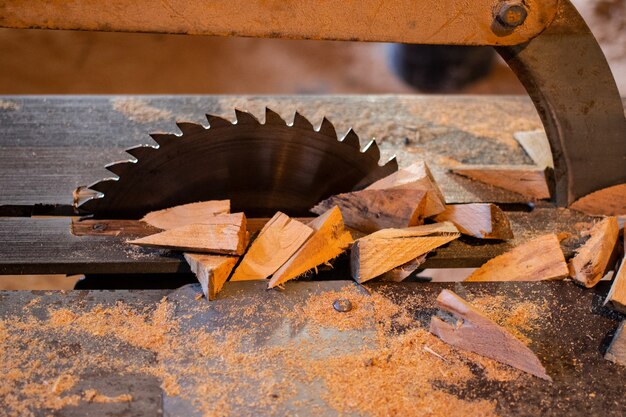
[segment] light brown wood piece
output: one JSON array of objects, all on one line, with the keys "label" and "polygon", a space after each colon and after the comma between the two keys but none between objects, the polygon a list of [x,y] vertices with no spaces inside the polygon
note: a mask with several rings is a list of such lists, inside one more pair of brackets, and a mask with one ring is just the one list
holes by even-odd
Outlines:
[{"label": "light brown wood piece", "polygon": [[446,343],[458,348],[476,353],[513,367],[548,381],[552,380],[538,358],[529,348],[503,328],[485,316],[470,304],[451,291],[443,290],[437,298],[437,303],[440,309],[453,315],[460,320],[454,324],[450,324],[436,316],[431,317],[430,331]]},{"label": "light brown wood piece", "polygon": [[605,355],[605,359],[620,365],[626,366],[626,319],[620,324],[612,341]]},{"label": "light brown wood piece", "polygon": [[356,192],[346,193],[333,196],[321,202],[310,210],[317,214],[322,214],[335,206],[339,207],[346,225],[357,230],[368,233],[387,228],[403,228],[423,224],[426,191],[420,190],[362,190]]},{"label": "light brown wood piece", "polygon": [[438,222],[450,221],[456,226],[461,233],[467,235],[483,239],[497,239],[504,240],[513,238],[513,233],[507,216],[499,207],[493,204],[483,203],[466,204],[447,205],[445,211],[433,218]]},{"label": "light brown wood piece", "polygon": [[276,271],[292,256],[313,233],[312,228],[282,213],[278,212],[261,230],[231,277],[231,281],[254,280],[265,279]]},{"label": "light brown wood piece", "polygon": [[204,294],[208,300],[213,300],[219,292],[228,278],[238,259],[237,257],[200,254],[185,253],[184,256],[192,271],[196,276],[201,285]]},{"label": "light brown wood piece", "polygon": [[268,285],[268,288],[272,288],[282,284],[287,281],[297,277],[314,268],[335,258],[347,249],[353,240],[351,234],[344,226],[343,220],[340,209],[336,206],[331,209],[308,224],[314,231],[311,236],[286,263],[275,272]]},{"label": "light brown wood piece", "polygon": [[550,145],[545,131],[541,130],[532,131],[518,132],[514,133],[514,137],[537,166],[554,168],[553,158]]},{"label": "light brown wood piece", "polygon": [[212,200],[181,205],[161,210],[151,212],[145,215],[141,220],[146,223],[159,229],[166,230],[192,224],[204,224],[206,219],[216,215],[230,213],[230,200]]},{"label": "light brown wood piece", "polygon": [[445,208],[445,199],[434,178],[430,170],[424,161],[417,161],[411,165],[375,182],[366,188],[367,190],[386,189],[395,189],[422,190],[427,192],[426,197],[426,202],[424,208],[424,217],[430,217],[442,212]]},{"label": "light brown wood piece", "polygon": [[447,222],[402,229],[385,229],[359,239],[353,244],[351,254],[351,270],[352,276],[357,282],[362,283],[379,276],[386,272],[426,254],[432,250],[461,236],[452,223]]},{"label": "light brown wood piece", "polygon": [[558,236],[553,234],[548,234],[536,238],[516,247],[511,250],[488,261],[470,275],[465,281],[534,281],[564,279],[568,274],[568,268],[560,244]]},{"label": "light brown wood piece", "polygon": [[415,259],[412,260],[389,271],[384,273],[380,277],[382,281],[398,282],[402,282],[417,270],[426,261],[427,254],[424,254]]},{"label": "light brown wood piece", "polygon": [[626,215],[626,184],[621,184],[615,186],[609,187],[584,196],[570,205],[570,208],[584,213],[590,215],[602,215],[611,216]]},{"label": "light brown wood piece", "polygon": [[576,255],[571,259],[568,265],[569,269],[569,274],[571,278],[588,288],[594,287],[601,278],[613,267],[612,260],[615,260],[619,231],[618,221],[616,217],[606,217],[594,225],[589,232],[590,238],[576,251]]},{"label": "light brown wood piece", "polygon": [[626,256],[622,261],[619,269],[616,274],[609,292],[605,300],[604,305],[608,305],[617,311],[626,314]]},{"label": "light brown wood piece", "polygon": [[246,229],[246,219],[243,212],[229,216],[231,222],[218,224],[194,224],[168,230],[138,239],[126,242],[141,246],[156,247],[191,252],[242,255],[247,244],[248,236]]},{"label": "light brown wood piece", "polygon": [[456,174],[460,175],[491,185],[512,191],[520,194],[532,199],[546,199],[550,198],[550,192],[547,177],[550,168],[521,165],[516,166],[510,165],[463,165],[451,169],[451,171]]}]

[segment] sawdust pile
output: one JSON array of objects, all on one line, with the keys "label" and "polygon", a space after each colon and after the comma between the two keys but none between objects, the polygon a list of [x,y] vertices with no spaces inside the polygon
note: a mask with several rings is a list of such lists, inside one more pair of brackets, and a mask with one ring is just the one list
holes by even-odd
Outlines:
[{"label": "sawdust pile", "polygon": [[[423,323],[413,317],[410,311],[426,302],[419,293],[396,302],[384,290],[369,295],[349,286],[345,290],[312,295],[305,304],[296,308],[266,308],[260,298],[238,308],[225,309],[216,327],[189,326],[188,320],[211,309],[219,310],[221,304],[192,299],[193,308],[175,317],[176,303],[164,299],[153,308],[140,309],[121,303],[87,309],[56,307],[48,309],[46,314],[24,314],[22,319],[0,320],[0,371],[5,376],[0,388],[0,407],[7,416],[32,416],[36,410],[52,411],[86,402],[125,402],[133,400],[129,392],[100,392],[89,386],[82,376],[99,372],[119,372],[123,375],[148,375],[156,378],[167,395],[188,400],[202,416],[242,415],[260,410],[262,414],[295,415],[299,406],[321,413],[329,407],[340,413],[354,413],[375,416],[462,415],[497,416],[495,401],[455,395],[449,387],[462,386],[476,378],[476,367],[488,378],[498,381],[509,381],[530,376],[480,356],[455,350],[429,333]],[[473,300],[491,316],[508,328],[521,334],[535,326],[535,321],[544,314],[544,308],[527,302],[505,302],[499,296]],[[337,298],[350,298],[354,308],[349,313],[338,313],[331,306]],[[128,348],[145,356],[145,360],[135,363],[123,354],[111,355],[110,351],[125,352]],[[259,328],[251,325],[259,314],[277,324],[275,328]],[[39,305],[35,302],[24,307],[25,311]],[[301,392],[316,392],[312,395],[301,397]]]},{"label": "sawdust pile", "polygon": [[132,98],[116,98],[111,100],[112,105],[114,110],[119,112],[126,116],[129,120],[141,123],[149,123],[163,120],[172,119],[173,115],[170,111],[157,108],[140,99]]}]

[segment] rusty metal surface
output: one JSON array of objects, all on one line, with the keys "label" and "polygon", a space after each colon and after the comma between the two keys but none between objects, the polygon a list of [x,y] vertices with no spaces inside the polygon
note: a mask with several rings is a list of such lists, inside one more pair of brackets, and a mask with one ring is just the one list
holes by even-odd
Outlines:
[{"label": "rusty metal surface", "polygon": [[104,2],[97,0],[82,0],[41,2],[37,0],[0,0],[0,27],[167,33],[267,37],[395,42],[432,44],[509,45],[522,43],[540,33],[553,20],[558,0],[524,0],[528,14],[522,26],[508,27],[497,22],[494,13],[499,0],[437,0],[429,1],[399,0],[383,2],[376,0],[315,1],[311,0],[174,0],[166,1],[144,0],[116,0]]}]

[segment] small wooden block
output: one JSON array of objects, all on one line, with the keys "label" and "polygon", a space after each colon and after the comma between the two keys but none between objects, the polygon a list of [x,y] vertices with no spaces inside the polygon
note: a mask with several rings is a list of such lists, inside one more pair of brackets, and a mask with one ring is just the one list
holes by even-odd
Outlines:
[{"label": "small wooden block", "polygon": [[282,213],[278,212],[261,230],[232,276],[230,281],[254,280],[265,279],[275,272],[292,256],[313,233],[312,228]]},{"label": "small wooden block", "polygon": [[460,236],[457,229],[451,223],[447,222],[402,229],[385,229],[357,240],[353,245],[351,253],[351,268],[352,276],[357,282],[362,283],[381,275],[386,272],[426,254],[432,250],[453,240]]},{"label": "small wooden block", "polygon": [[243,213],[229,215],[230,222],[217,224],[194,224],[168,230],[138,239],[126,242],[141,246],[156,247],[189,252],[194,252],[239,255],[244,253],[247,242],[246,219]]},{"label": "small wooden block", "polygon": [[348,248],[353,240],[349,231],[345,229],[340,209],[336,206],[331,209],[308,224],[314,231],[312,235],[288,261],[275,272],[268,285],[269,289],[274,287],[299,276],[312,269],[335,258]]},{"label": "small wooden block", "polygon": [[467,235],[483,239],[497,239],[504,240],[513,238],[513,233],[507,216],[499,207],[493,204],[481,203],[466,204],[447,205],[445,210],[434,218],[437,222],[451,221],[461,233]]},{"label": "small wooden block", "polygon": [[336,205],[340,208],[345,224],[354,229],[367,233],[387,228],[401,228],[418,225],[423,223],[426,191],[420,190],[389,190],[381,189],[379,190],[364,190],[336,195],[324,200],[310,210],[317,214],[323,214]]},{"label": "small wooden block", "polygon": [[611,216],[626,215],[626,184],[622,184],[606,188],[587,195],[581,198],[570,205],[570,208],[584,213],[590,215],[602,215]]},{"label": "small wooden block", "polygon": [[413,164],[375,182],[366,188],[367,190],[386,189],[395,189],[418,190],[426,191],[426,201],[424,209],[424,217],[430,217],[442,212],[445,208],[445,199],[427,165],[424,161],[418,161]]},{"label": "small wooden block", "polygon": [[611,261],[615,259],[619,230],[618,222],[616,217],[607,217],[595,224],[589,232],[590,236],[586,243],[577,250],[575,256],[569,261],[569,274],[571,278],[588,288],[594,287],[597,283],[606,273],[613,266]]},{"label": "small wooden block", "polygon": [[204,294],[208,300],[213,300],[221,289],[228,278],[238,259],[237,257],[200,254],[185,253],[184,256],[192,271],[196,276],[201,285]]},{"label": "small wooden block", "polygon": [[551,381],[539,359],[529,348],[503,328],[485,316],[478,310],[450,290],[443,290],[438,296],[437,301],[439,308],[453,315],[460,320],[454,324],[450,324],[436,316],[431,317],[430,332],[452,346],[479,354],[546,380]]},{"label": "small wooden block", "polygon": [[470,275],[465,281],[534,281],[564,279],[568,274],[568,268],[557,235],[549,234],[531,240],[511,250],[488,261]]},{"label": "small wooden block", "polygon": [[605,359],[620,365],[626,366],[626,319],[620,324],[612,341],[605,355]]},{"label": "small wooden block", "polygon": [[163,230],[167,230],[192,224],[203,224],[209,218],[216,215],[230,213],[230,200],[214,200],[187,204],[151,212],[145,215],[141,220],[146,223],[152,226]]},{"label": "small wooden block", "polygon": [[550,199],[550,190],[548,184],[548,175],[550,168],[525,165],[512,166],[486,165],[465,165],[452,168],[452,172],[484,183],[518,193],[532,199]]},{"label": "small wooden block", "polygon": [[554,168],[553,159],[550,144],[545,131],[541,130],[534,131],[517,132],[512,136],[517,140],[524,150],[527,153],[537,166]]}]

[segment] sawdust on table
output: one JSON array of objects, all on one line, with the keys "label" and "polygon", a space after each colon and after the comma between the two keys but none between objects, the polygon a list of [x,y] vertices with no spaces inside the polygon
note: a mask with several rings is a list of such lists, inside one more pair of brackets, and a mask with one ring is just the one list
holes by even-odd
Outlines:
[{"label": "sawdust on table", "polygon": [[[209,329],[184,330],[181,322],[189,316],[174,317],[175,303],[163,298],[156,306],[140,309],[121,302],[111,306],[99,305],[85,311],[74,311],[63,306],[49,306],[44,318],[30,313],[0,321],[0,371],[5,376],[0,388],[0,404],[6,416],[32,416],[37,409],[52,411],[84,402],[121,402],[133,400],[129,393],[109,396],[86,387],[76,391],[82,374],[99,370],[122,369],[126,372],[157,377],[165,394],[189,400],[201,415],[224,416],[232,414],[234,407],[252,403],[266,414],[276,414],[288,402],[295,407],[308,407],[313,415],[320,405],[295,398],[298,384],[321,383],[320,400],[340,414],[353,413],[375,416],[442,416],[453,415],[496,416],[497,402],[477,398],[461,398],[440,387],[465,384],[475,378],[472,368],[481,368],[487,378],[499,382],[531,377],[517,370],[471,353],[456,350],[435,337],[412,316],[411,310],[429,302],[419,293],[395,301],[382,290],[369,296],[354,288],[311,296],[305,304],[297,308],[265,310],[261,298],[239,308],[224,309],[224,325]],[[480,297],[471,301],[509,330],[523,334],[545,318],[546,307],[499,297]],[[291,339],[256,349],[250,342],[259,330],[252,326],[255,315],[261,312],[278,320],[288,320],[293,327],[307,325],[310,339]],[[336,339],[343,331],[373,331],[375,335],[370,342],[348,353]],[[154,363],[137,365],[124,360],[123,355],[106,355],[105,351],[118,350],[121,346],[131,346],[156,355]],[[349,298],[353,303],[353,311],[339,314],[331,306],[336,298]],[[75,348],[71,343],[72,337],[85,341],[85,336],[96,337],[102,346]],[[190,312],[221,308],[219,301],[209,308],[205,300],[197,300]],[[23,308],[24,314],[42,304],[32,302]],[[55,340],[59,349],[50,349],[50,340]],[[318,353],[326,350],[333,354],[324,356]]]},{"label": "sawdust on table", "polygon": [[129,120],[141,123],[149,123],[173,118],[173,114],[167,110],[157,108],[149,104],[144,100],[133,98],[119,97],[111,100],[111,103],[114,110],[119,112],[126,116]]}]

